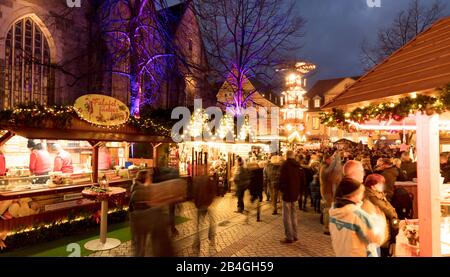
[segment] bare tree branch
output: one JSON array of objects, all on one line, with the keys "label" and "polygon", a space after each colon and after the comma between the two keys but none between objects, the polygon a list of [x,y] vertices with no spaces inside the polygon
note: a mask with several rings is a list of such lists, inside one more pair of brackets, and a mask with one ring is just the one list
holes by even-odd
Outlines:
[{"label": "bare tree branch", "polygon": [[365,70],[371,69],[372,67],[385,59],[398,49],[400,48],[426,29],[432,25],[435,21],[442,17],[446,6],[439,0],[437,0],[430,5],[426,6],[422,5],[422,1],[418,0],[411,0],[410,4],[407,10],[400,12],[393,21],[390,27],[378,30],[377,41],[372,45],[368,45],[366,38],[361,45],[361,63]]}]

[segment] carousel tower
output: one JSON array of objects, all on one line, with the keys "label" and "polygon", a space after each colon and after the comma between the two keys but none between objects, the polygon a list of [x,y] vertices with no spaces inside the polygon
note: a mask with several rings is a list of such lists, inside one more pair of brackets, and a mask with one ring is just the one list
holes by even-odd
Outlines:
[{"label": "carousel tower", "polygon": [[289,142],[293,143],[302,141],[303,133],[305,128],[304,121],[304,114],[307,109],[304,100],[304,94],[306,94],[306,75],[317,68],[314,64],[306,62],[296,62],[294,63],[287,63],[279,66],[278,70],[287,72],[286,73],[285,91],[282,92],[281,97],[281,113],[282,119],[281,121],[282,135],[286,136]]}]

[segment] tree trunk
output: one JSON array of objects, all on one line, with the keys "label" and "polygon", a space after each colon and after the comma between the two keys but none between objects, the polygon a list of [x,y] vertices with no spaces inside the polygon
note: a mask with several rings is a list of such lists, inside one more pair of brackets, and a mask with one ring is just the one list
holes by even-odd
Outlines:
[{"label": "tree trunk", "polygon": [[[131,11],[133,15],[132,16],[132,20],[130,20],[130,24],[128,32],[130,41],[130,114],[134,116],[139,116],[140,106],[140,92],[141,84],[138,61],[139,62],[137,42],[134,33],[138,25],[137,21],[139,16],[136,13],[136,6],[135,9]],[[138,6],[137,3],[134,4]]]}]

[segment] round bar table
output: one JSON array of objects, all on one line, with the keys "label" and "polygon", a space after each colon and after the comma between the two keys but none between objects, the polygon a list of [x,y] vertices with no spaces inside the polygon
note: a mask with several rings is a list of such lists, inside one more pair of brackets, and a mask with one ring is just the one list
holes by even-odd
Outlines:
[{"label": "round bar table", "polygon": [[82,191],[82,195],[86,198],[92,200],[100,201],[101,203],[100,233],[99,239],[92,240],[86,243],[84,247],[89,250],[94,251],[109,250],[117,247],[121,244],[120,240],[112,238],[107,238],[107,226],[108,204],[108,200],[114,197],[121,197],[125,195],[126,191],[124,188],[116,187],[109,187],[106,192],[98,192],[88,188]]}]

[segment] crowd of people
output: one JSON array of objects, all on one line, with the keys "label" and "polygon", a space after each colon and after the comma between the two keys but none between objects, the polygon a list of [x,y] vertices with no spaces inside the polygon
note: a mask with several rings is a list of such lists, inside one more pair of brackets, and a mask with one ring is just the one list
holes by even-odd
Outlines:
[{"label": "crowd of people", "polygon": [[[249,190],[251,203],[256,203],[256,221],[261,221],[261,203],[265,194],[265,200],[269,202],[274,216],[281,210],[285,236],[281,243],[293,243],[299,239],[297,210],[307,211],[311,206],[315,213],[320,213],[323,226],[323,234],[331,236],[332,244],[336,256],[377,256],[387,257],[392,256],[399,224],[399,220],[412,217],[412,200],[409,193],[395,186],[396,181],[414,181],[417,176],[417,166],[414,160],[414,150],[401,151],[391,148],[370,150],[366,147],[358,146],[341,150],[334,148],[324,148],[318,151],[308,150],[288,151],[284,154],[274,154],[259,162],[253,157],[246,162],[242,157],[237,157],[235,166],[232,170],[232,178],[228,181],[234,184],[237,200],[237,213],[248,213],[245,208],[244,195]],[[215,224],[210,206],[215,196],[219,194],[216,190],[210,191],[204,188],[215,188],[212,176],[194,177],[193,201],[198,210],[198,220],[207,218],[210,223],[208,235],[210,243],[215,244]],[[444,178],[450,178],[450,165],[447,154],[441,154],[441,173]],[[158,228],[146,231],[157,237],[164,235],[163,242],[167,243],[167,231],[162,232]],[[158,209],[158,213],[151,215],[161,222],[161,213]],[[199,250],[200,238],[196,237],[194,245]],[[142,255],[143,246],[139,247],[135,255]],[[142,175],[141,183],[148,182],[146,177]],[[153,252],[160,252],[156,244]],[[134,215],[139,223],[139,212]],[[173,224],[172,233],[177,232]],[[173,253],[162,253],[162,255],[173,255]],[[175,215],[173,208],[169,214]],[[139,183],[133,189],[139,189]],[[163,229],[167,224],[159,225]]]},{"label": "crowd of people", "polygon": [[[238,202],[237,212],[241,213],[245,211],[243,197],[248,188],[253,199],[261,199],[264,191],[267,201],[271,202],[273,215],[278,215],[280,199],[286,238],[280,242],[292,243],[298,240],[296,209],[307,211],[308,201],[314,211],[320,213],[325,235],[331,235],[334,250],[337,256],[392,256],[400,219],[412,217],[412,199],[410,194],[403,189],[394,187],[396,181],[417,181],[417,165],[414,161],[414,150],[401,151],[395,148],[371,149],[366,146],[358,145],[341,151],[335,148],[325,148],[315,151],[309,150],[287,151],[286,155],[273,155],[259,165],[254,161],[250,162],[254,165],[246,167],[242,158],[238,157],[232,179],[235,185]],[[441,175],[450,180],[450,168],[447,154],[441,154]],[[259,208],[256,216],[259,222]]]}]

